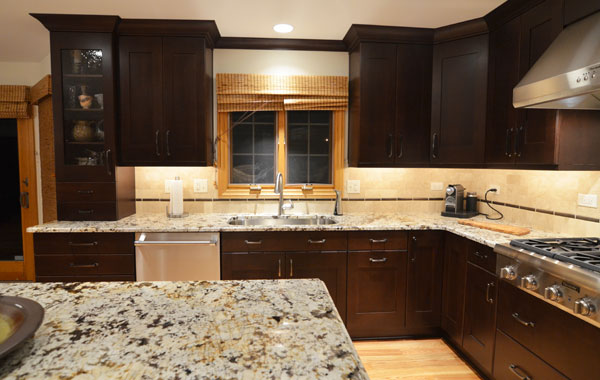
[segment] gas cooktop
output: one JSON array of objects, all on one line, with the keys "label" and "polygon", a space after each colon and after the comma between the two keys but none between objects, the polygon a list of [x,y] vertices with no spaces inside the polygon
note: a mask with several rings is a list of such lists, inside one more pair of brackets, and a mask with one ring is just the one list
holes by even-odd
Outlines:
[{"label": "gas cooktop", "polygon": [[544,239],[518,239],[510,241],[510,245],[528,250],[561,261],[577,265],[586,269],[600,272],[600,238],[548,238]]}]

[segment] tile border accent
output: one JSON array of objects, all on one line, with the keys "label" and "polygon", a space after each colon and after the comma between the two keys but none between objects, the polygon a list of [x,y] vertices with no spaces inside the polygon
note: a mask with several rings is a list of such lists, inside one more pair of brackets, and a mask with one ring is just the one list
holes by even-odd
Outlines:
[{"label": "tile border accent", "polygon": [[[532,212],[562,217],[596,223],[600,223],[600,218],[596,218],[590,217],[550,210],[544,209],[539,209],[526,206],[512,204],[503,202],[495,201],[490,200],[489,203],[495,205],[502,206],[519,209]],[[484,203],[486,202],[482,199],[478,199],[479,202]]]}]

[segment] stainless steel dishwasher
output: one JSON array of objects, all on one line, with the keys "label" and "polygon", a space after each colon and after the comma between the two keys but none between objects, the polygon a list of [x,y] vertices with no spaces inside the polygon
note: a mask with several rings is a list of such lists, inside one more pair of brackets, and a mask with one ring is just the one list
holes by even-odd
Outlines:
[{"label": "stainless steel dishwasher", "polygon": [[136,260],[136,281],[182,281],[205,280],[220,280],[220,264],[219,233],[187,233],[137,233],[135,242]]}]

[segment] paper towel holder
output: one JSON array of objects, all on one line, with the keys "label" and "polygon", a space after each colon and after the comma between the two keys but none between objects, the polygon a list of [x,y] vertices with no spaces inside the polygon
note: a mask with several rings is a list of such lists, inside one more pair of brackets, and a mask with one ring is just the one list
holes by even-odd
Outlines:
[{"label": "paper towel holder", "polygon": [[169,213],[169,207],[167,204],[166,209],[166,214],[168,218],[183,218],[189,216],[189,213],[187,212],[183,212],[182,214],[178,215],[173,214]]},{"label": "paper towel holder", "polygon": [[[171,199],[169,203],[166,207],[166,214],[168,218],[183,218],[189,215],[188,213],[182,211],[182,213],[176,213],[178,214],[173,213],[170,209],[172,207],[173,199],[173,188],[171,191]],[[175,179],[176,181],[180,181],[180,177],[176,175]],[[182,198],[182,194],[178,194],[181,196]]]}]

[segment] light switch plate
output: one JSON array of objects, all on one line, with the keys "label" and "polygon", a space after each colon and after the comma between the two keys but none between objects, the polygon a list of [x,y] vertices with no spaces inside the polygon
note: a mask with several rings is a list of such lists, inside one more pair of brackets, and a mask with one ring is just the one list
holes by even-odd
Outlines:
[{"label": "light switch plate", "polygon": [[360,180],[347,180],[347,193],[350,194],[359,194],[360,192]]},{"label": "light switch plate", "polygon": [[172,185],[173,180],[165,180],[165,193],[170,193],[171,187],[171,183]]},{"label": "light switch plate", "polygon": [[194,193],[207,193],[208,191],[207,187],[208,187],[207,179],[194,179],[193,185],[193,189]]},{"label": "light switch plate", "polygon": [[592,208],[597,208],[598,206],[598,196],[595,194],[583,194],[579,193],[578,196],[578,205],[580,206]]},{"label": "light switch plate", "polygon": [[431,190],[434,191],[442,191],[444,187],[442,182],[431,182],[430,187]]}]

